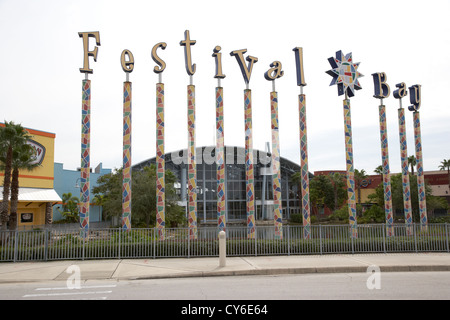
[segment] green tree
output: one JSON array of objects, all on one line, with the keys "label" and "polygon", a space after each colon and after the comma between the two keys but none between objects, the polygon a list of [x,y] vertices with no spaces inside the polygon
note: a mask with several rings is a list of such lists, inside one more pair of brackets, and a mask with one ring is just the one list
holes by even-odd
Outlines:
[{"label": "green tree", "polygon": [[354,175],[355,179],[355,186],[357,191],[358,203],[361,204],[361,184],[363,180],[367,178],[367,175],[364,169],[361,170],[355,169]]},{"label": "green tree", "polygon": [[0,221],[2,225],[2,229],[6,229],[6,226],[9,219],[8,211],[10,194],[12,169],[13,151],[26,143],[31,137],[25,129],[19,124],[5,121],[4,126],[0,126],[0,161],[2,164],[2,169],[4,170],[3,193],[3,198],[0,210]]},{"label": "green tree", "polygon": [[58,209],[57,209],[60,213],[64,219],[65,222],[70,223],[79,222],[79,211],[78,207],[79,201],[80,203],[79,198],[78,198],[74,196],[69,192],[70,193],[64,193],[61,198],[62,198],[62,210]]},{"label": "green tree", "polygon": [[383,167],[384,166],[380,165],[374,170],[374,174],[375,173],[380,175],[380,181],[384,182],[383,181],[383,174],[384,172]]},{"label": "green tree", "polygon": [[[132,171],[132,198],[131,202],[132,208],[132,212],[131,217],[132,221],[132,225],[144,225],[148,227],[155,224],[156,220],[156,167],[153,165],[145,168],[141,171]],[[98,186],[93,189],[94,194],[103,194],[104,201],[103,206],[103,211],[107,217],[115,216],[120,217],[122,213],[122,170],[120,169],[108,175],[101,176],[98,180]],[[165,206],[166,210],[165,215],[166,226],[170,227],[174,227],[185,222],[184,209],[177,204],[178,199],[174,185],[176,181],[176,176],[170,171],[166,171],[165,178]]]},{"label": "green tree", "polygon": [[417,162],[417,161],[414,155],[412,155],[408,157],[408,165],[412,166],[411,167],[411,174],[414,175],[414,167],[416,166]]},{"label": "green tree", "polygon": [[102,216],[103,206],[105,202],[105,196],[102,194],[95,194],[92,201],[94,205],[99,206],[100,214],[99,221],[101,221],[103,220]]},{"label": "green tree", "polygon": [[447,170],[449,182],[449,191],[450,189],[450,159],[447,159],[449,160],[444,159],[439,166],[439,169],[442,170]]},{"label": "green tree", "polygon": [[339,173],[335,173],[328,176],[331,182],[333,187],[334,203],[334,208],[335,210],[339,208],[343,204],[346,199],[347,195],[346,188],[346,183],[344,177],[344,176]]},{"label": "green tree", "polygon": [[320,207],[326,206],[332,210],[336,209],[335,208],[335,204],[334,189],[331,181],[328,176],[322,175],[318,175],[313,177],[310,181],[309,189],[310,191],[310,200],[312,209],[315,209],[316,215]]},{"label": "green tree", "polygon": [[35,149],[31,145],[27,144],[23,144],[23,145],[16,147],[13,152],[12,168],[11,195],[10,216],[9,229],[14,231],[17,227],[17,209],[18,205],[19,183],[19,171],[24,170],[31,171],[38,167],[40,164],[35,161]]},{"label": "green tree", "polygon": [[[398,209],[403,211],[403,199],[402,176],[401,174],[391,175],[391,187],[392,199],[393,213]],[[410,189],[411,203],[414,221],[419,223],[419,205],[417,183],[417,176],[410,176]],[[432,213],[434,209],[442,208],[447,209],[448,207],[447,203],[440,198],[436,197],[431,194],[431,187],[425,183],[426,198],[427,200],[427,212]],[[384,208],[384,194],[383,185],[379,184],[375,190],[375,193],[369,195],[369,199],[381,208]]]}]

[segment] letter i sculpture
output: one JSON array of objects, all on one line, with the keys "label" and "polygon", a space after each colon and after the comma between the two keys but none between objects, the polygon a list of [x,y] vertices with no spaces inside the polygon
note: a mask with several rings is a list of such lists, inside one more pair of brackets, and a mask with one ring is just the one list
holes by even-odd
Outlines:
[{"label": "letter i sculpture", "polygon": [[162,73],[167,65],[157,56],[156,51],[159,48],[165,49],[168,44],[162,42],[155,45],[152,50],[152,58],[159,66],[154,66],[154,72],[159,75],[159,80],[156,86],[156,162],[157,166],[156,171],[156,210],[156,227],[159,240],[165,240],[165,166],[164,131],[164,83],[162,83]]},{"label": "letter i sculpture", "polygon": [[222,47],[216,46],[213,51],[214,52],[212,56],[215,57],[216,69],[216,73],[214,77],[218,79],[218,84],[215,90],[216,104],[216,154],[217,176],[217,211],[218,231],[225,231],[226,227],[226,197],[225,168],[224,143],[224,122],[223,99],[223,88],[220,82],[226,77],[222,72],[221,55],[220,51]]},{"label": "letter i sculpture", "polygon": [[400,83],[395,86],[399,89],[395,90],[393,94],[395,98],[399,100],[398,118],[399,128],[400,151],[402,170],[402,180],[403,200],[404,214],[405,218],[406,234],[409,236],[413,235],[412,228],[412,216],[411,195],[409,175],[408,168],[408,162],[407,141],[405,121],[405,110],[402,106],[402,101],[401,99],[407,95],[407,92],[405,83]]},{"label": "letter i sculpture", "polygon": [[[97,61],[98,46],[100,46],[100,37],[99,32],[79,32],[79,37],[81,37],[83,41],[84,53],[84,61],[83,68],[79,69],[81,73],[85,73],[85,78],[82,82],[82,122],[81,145],[81,161],[80,194],[80,210],[79,214],[80,220],[80,233],[83,238],[87,237],[89,229],[89,214],[90,208],[89,204],[90,200],[90,130],[91,100],[91,82],[88,78],[88,74],[92,74],[93,70],[89,68],[89,56],[93,57],[94,61]],[[90,37],[94,38],[97,45],[93,51],[89,51],[89,39]]]},{"label": "letter i sculpture", "polygon": [[271,118],[272,146],[272,162],[273,180],[272,184],[274,204],[274,216],[275,238],[278,239],[283,239],[282,220],[282,210],[281,187],[280,157],[279,130],[278,107],[278,94],[275,89],[275,80],[283,76],[282,66],[279,61],[275,61],[269,65],[272,67],[264,75],[267,81],[272,81],[272,91],[270,94]]},{"label": "letter i sculpture", "polygon": [[[131,163],[132,123],[131,125],[132,117],[132,85],[129,79],[129,73],[133,72],[134,64],[134,59],[132,53],[128,50],[123,50],[121,57],[121,62],[122,68],[126,74],[126,80],[123,85],[123,168],[122,197],[122,230],[128,231],[131,230],[131,182]],[[129,60],[125,60],[128,55]]]},{"label": "letter i sculpture", "polygon": [[345,94],[345,98],[343,101],[344,116],[345,132],[346,161],[347,181],[348,205],[349,214],[350,234],[350,238],[357,238],[358,235],[357,230],[356,203],[355,194],[355,182],[354,175],[353,154],[352,135],[351,120],[350,97],[354,96],[354,91],[362,88],[358,80],[363,75],[357,71],[360,63],[353,63],[352,52],[344,56],[342,51],[338,51],[335,58],[331,56],[328,60],[333,69],[326,72],[328,74],[333,77],[330,86],[336,84],[338,89],[338,96]]},{"label": "letter i sculpture", "polygon": [[188,204],[188,212],[189,234],[190,239],[197,239],[197,185],[196,162],[195,128],[195,87],[192,83],[194,72],[195,74],[196,65],[191,63],[191,45],[193,45],[197,42],[194,40],[190,40],[189,31],[185,30],[185,40],[181,41],[180,45],[185,47],[185,62],[186,70],[190,78],[190,83],[187,87],[188,123],[188,195],[189,199]]},{"label": "letter i sculpture", "polygon": [[407,108],[413,112],[414,131],[415,143],[416,164],[417,172],[417,182],[419,203],[420,223],[421,227],[421,231],[428,231],[427,225],[428,225],[426,202],[425,184],[424,179],[423,167],[422,146],[421,134],[420,119],[419,109],[421,104],[421,85],[414,85],[411,87],[409,87],[410,93],[410,101],[412,105]]},{"label": "letter i sculpture", "polygon": [[302,196],[301,198],[304,233],[304,239],[310,239],[310,210],[309,187],[308,153],[307,152],[307,133],[306,110],[306,97],[303,93],[303,87],[306,86],[303,68],[303,50],[299,47],[292,49],[295,53],[297,77],[297,84],[300,88],[299,103],[299,115],[300,137],[301,183],[301,192]]},{"label": "letter i sculpture", "polygon": [[245,59],[248,61],[248,67],[245,63],[243,55],[247,51],[246,49],[231,51],[230,55],[235,57],[239,65],[246,84],[246,88],[244,91],[244,109],[245,131],[245,152],[246,174],[246,191],[247,221],[247,239],[255,239],[256,237],[254,206],[254,178],[252,130],[252,100],[251,91],[249,88],[249,83],[253,66],[258,60],[256,57],[249,56]]},{"label": "letter i sculpture", "polygon": [[383,104],[383,99],[389,97],[390,93],[390,87],[386,82],[387,78],[385,73],[373,73],[374,87],[375,92],[374,97],[380,99],[379,112],[380,133],[381,149],[382,158],[383,178],[384,198],[386,229],[386,234],[388,238],[394,236],[393,219],[392,198],[389,163],[388,140],[386,117],[386,108]]}]

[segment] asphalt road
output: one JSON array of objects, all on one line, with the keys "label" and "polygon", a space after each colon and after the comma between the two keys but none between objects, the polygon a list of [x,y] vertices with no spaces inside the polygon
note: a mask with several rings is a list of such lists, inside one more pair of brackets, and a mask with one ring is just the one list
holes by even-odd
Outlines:
[{"label": "asphalt road", "polygon": [[[202,301],[209,301],[209,306],[219,303],[223,306],[228,302],[250,301],[254,304],[259,301],[263,304],[270,300],[330,300],[450,300],[450,272],[385,272],[383,273],[344,273],[287,275],[213,277],[201,278],[188,278],[118,281],[110,280],[94,280],[82,281],[79,285],[62,281],[31,283],[0,284],[0,300],[160,300],[155,304],[177,300],[176,306],[179,310],[172,308],[171,312],[177,313],[182,311],[183,306],[188,307],[201,306]],[[191,312],[195,309],[185,310]]]}]

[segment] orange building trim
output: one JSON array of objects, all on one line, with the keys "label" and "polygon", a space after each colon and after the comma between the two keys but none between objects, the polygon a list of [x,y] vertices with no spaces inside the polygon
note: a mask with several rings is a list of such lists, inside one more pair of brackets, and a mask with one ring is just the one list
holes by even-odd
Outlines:
[{"label": "orange building trim", "polygon": [[[19,178],[26,178],[37,179],[50,180],[54,180],[54,177],[44,176],[27,175],[23,175],[19,174]],[[0,176],[4,176],[4,173],[0,173]]]}]

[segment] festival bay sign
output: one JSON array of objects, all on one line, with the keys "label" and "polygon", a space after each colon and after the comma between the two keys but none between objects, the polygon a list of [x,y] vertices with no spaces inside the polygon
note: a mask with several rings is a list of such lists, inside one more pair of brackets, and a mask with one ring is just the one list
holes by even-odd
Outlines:
[{"label": "festival bay sign", "polygon": [[[352,238],[357,238],[357,227],[350,105],[350,99],[361,86],[358,79],[363,76],[358,70],[359,63],[354,63],[351,53],[344,56],[339,50],[335,56],[328,59],[332,69],[326,72],[334,78],[330,85],[337,84],[339,96],[345,94],[344,108],[347,178],[349,222],[349,233]],[[78,32],[83,41],[84,62],[80,72],[86,74],[82,84],[81,191],[80,226],[85,235],[89,228],[89,179],[90,157],[90,99],[91,87],[88,75],[94,73],[90,66],[90,57],[97,61],[98,47],[100,43],[100,32]],[[191,39],[187,29],[179,45],[184,47],[186,71],[190,78],[187,88],[188,144],[188,205],[189,238],[197,239],[197,195],[195,123],[195,87],[193,83],[193,77],[196,71],[196,64],[192,62],[191,50],[196,41]],[[246,85],[244,91],[245,147],[247,219],[247,235],[249,239],[255,239],[254,174],[252,126],[252,98],[249,86],[254,64],[258,62],[258,58],[249,55],[245,57],[247,49],[233,50],[230,55],[235,57]],[[162,80],[162,74],[166,67],[165,61],[158,56],[158,49],[166,50],[166,42],[159,42],[152,48],[151,55],[156,65],[153,70],[158,76],[156,87],[156,157],[157,169],[156,194],[157,198],[156,219],[159,240],[165,239],[165,205],[164,112],[164,84]],[[122,200],[122,229],[131,230],[131,143],[132,87],[128,75],[134,70],[134,57],[130,50],[124,49],[121,55],[121,66],[127,77],[123,87],[123,177]],[[217,222],[219,231],[226,229],[225,196],[226,192],[224,146],[224,104],[221,80],[226,77],[222,69],[222,55],[220,46],[214,46],[212,56],[215,60],[215,77],[219,82],[215,89],[216,103],[216,126],[217,204]],[[272,157],[275,237],[282,240],[282,215],[278,107],[278,94],[275,89],[275,80],[285,75],[280,61],[273,61],[264,75],[265,79],[272,82],[273,89],[270,93],[272,144]],[[300,91],[298,98],[299,104],[301,190],[302,213],[305,239],[310,239],[310,208],[307,147],[306,98],[302,88],[306,85],[303,69],[303,48],[297,47],[293,49],[295,58],[297,81]],[[385,197],[386,226],[387,236],[394,236],[387,139],[386,111],[382,101],[390,95],[390,90],[385,73],[373,73],[375,97],[380,99],[380,136],[383,167],[383,182]],[[409,110],[414,112],[414,130],[415,134],[421,225],[426,231],[427,222],[421,146],[419,108],[421,102],[420,85],[415,85],[409,88],[411,105]],[[399,118],[399,131],[401,147],[405,218],[407,230],[411,230],[412,220],[408,170],[404,113],[401,104],[401,99],[407,95],[405,83],[399,83],[393,97],[400,100]],[[96,45],[93,49],[89,48],[89,38],[94,38]]]}]

